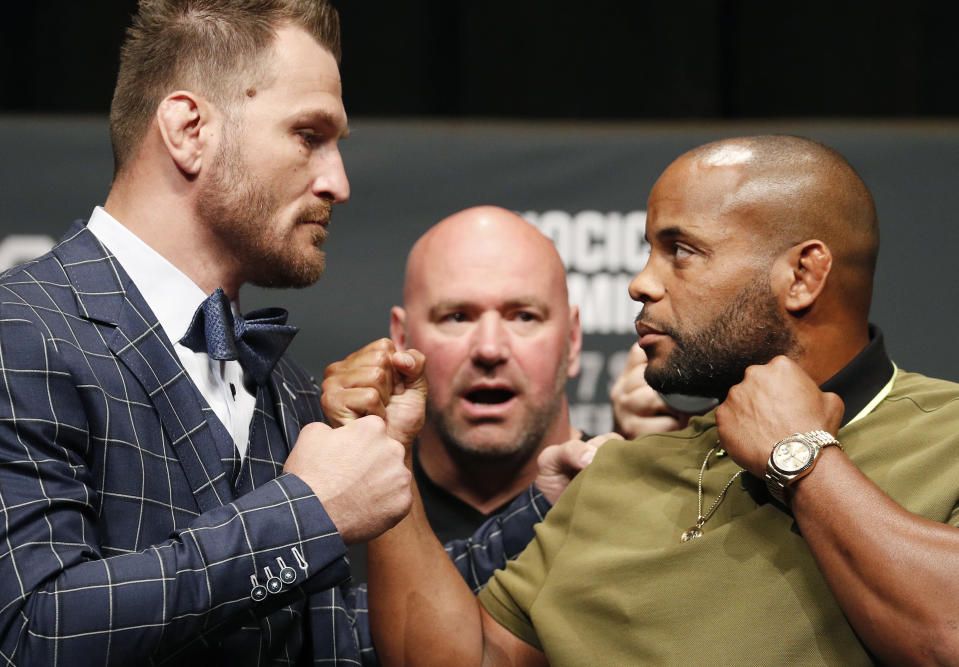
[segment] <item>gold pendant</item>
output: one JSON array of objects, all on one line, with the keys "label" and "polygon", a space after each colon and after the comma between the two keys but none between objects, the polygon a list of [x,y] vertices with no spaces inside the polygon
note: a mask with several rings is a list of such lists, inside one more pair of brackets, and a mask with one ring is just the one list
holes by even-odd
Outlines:
[{"label": "gold pendant", "polygon": [[681,542],[687,542],[697,538],[701,538],[703,534],[700,525],[695,525],[684,532],[681,536]]}]

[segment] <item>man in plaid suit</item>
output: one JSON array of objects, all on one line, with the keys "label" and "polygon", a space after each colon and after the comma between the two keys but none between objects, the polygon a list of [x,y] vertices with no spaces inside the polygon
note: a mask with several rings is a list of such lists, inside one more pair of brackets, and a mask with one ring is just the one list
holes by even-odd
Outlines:
[{"label": "man in plaid suit", "polygon": [[[346,545],[375,537],[404,516],[411,502],[410,475],[388,420],[368,416],[334,430],[322,423],[317,388],[310,376],[281,354],[293,332],[277,317],[267,326],[235,318],[240,285],[305,286],[320,277],[331,205],[348,199],[349,187],[336,142],[348,132],[338,72],[339,28],[336,12],[323,0],[143,0],[125,42],[110,118],[116,173],[108,198],[86,224],[77,223],[51,252],[0,277],[0,657],[9,664],[124,665],[176,661],[181,664],[364,663],[375,661],[365,622],[365,597],[350,587]],[[223,329],[209,328],[216,317],[226,318],[233,347],[246,349],[244,327],[283,339],[268,352],[225,356],[217,351]],[[415,378],[422,372],[422,354],[397,355],[397,368]],[[425,387],[417,387],[394,401],[422,404]],[[535,519],[544,508],[530,495],[524,511]],[[491,530],[502,543],[510,531]]]}]

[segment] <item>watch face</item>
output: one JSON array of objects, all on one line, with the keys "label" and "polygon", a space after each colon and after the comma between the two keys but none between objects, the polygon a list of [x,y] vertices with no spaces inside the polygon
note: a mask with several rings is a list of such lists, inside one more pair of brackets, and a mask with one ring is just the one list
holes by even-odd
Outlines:
[{"label": "watch face", "polygon": [[788,473],[800,471],[809,463],[813,453],[811,446],[800,440],[786,440],[777,446],[772,455],[772,459],[775,466],[781,470]]}]

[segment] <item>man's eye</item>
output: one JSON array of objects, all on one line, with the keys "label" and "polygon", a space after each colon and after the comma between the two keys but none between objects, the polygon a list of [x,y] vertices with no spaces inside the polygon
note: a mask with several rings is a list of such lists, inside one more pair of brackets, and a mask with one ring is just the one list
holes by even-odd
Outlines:
[{"label": "man's eye", "polygon": [[323,140],[323,136],[313,131],[305,130],[297,133],[305,145],[311,148],[315,148],[321,144]]},{"label": "man's eye", "polygon": [[518,311],[514,317],[518,320],[524,322],[532,322],[538,320],[537,316],[533,313],[525,311]]},{"label": "man's eye", "polygon": [[690,257],[694,254],[691,249],[680,244],[673,244],[673,253],[676,259],[685,259]]},{"label": "man's eye", "polygon": [[448,322],[463,322],[467,321],[467,317],[465,313],[461,312],[456,312],[444,315],[441,319],[441,321]]}]

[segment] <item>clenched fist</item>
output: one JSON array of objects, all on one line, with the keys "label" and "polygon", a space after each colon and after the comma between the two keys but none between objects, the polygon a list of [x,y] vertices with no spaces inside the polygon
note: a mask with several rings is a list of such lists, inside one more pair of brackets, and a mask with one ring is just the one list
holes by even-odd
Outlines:
[{"label": "clenched fist", "polygon": [[367,415],[375,415],[384,419],[390,436],[409,446],[417,436],[424,423],[427,386],[424,375],[425,357],[417,350],[398,351],[391,340],[383,338],[369,344],[340,361],[332,364],[325,370],[321,400],[324,412],[331,425],[337,426]]},{"label": "clenched fist", "polygon": [[538,468],[538,475],[535,481],[537,487],[553,505],[575,475],[590,464],[598,448],[605,443],[612,439],[623,440],[619,434],[611,432],[592,438],[588,441],[570,440],[564,443],[548,446],[540,454],[537,460]]},{"label": "clenched fist", "polygon": [[366,416],[334,429],[320,422],[311,423],[303,428],[284,466],[284,472],[296,474],[315,492],[346,544],[368,541],[394,526],[409,512],[412,503],[411,474],[404,462],[405,446],[387,434],[386,423],[378,416]]},{"label": "clenched fist", "polygon": [[784,356],[778,356],[768,363],[747,368],[743,382],[731,388],[726,399],[717,409],[716,418],[721,445],[738,464],[755,475],[762,478],[767,460],[776,442],[792,434],[814,430],[823,430],[836,435],[843,415],[844,404],[837,394],[821,392],[816,384],[797,363]]}]

